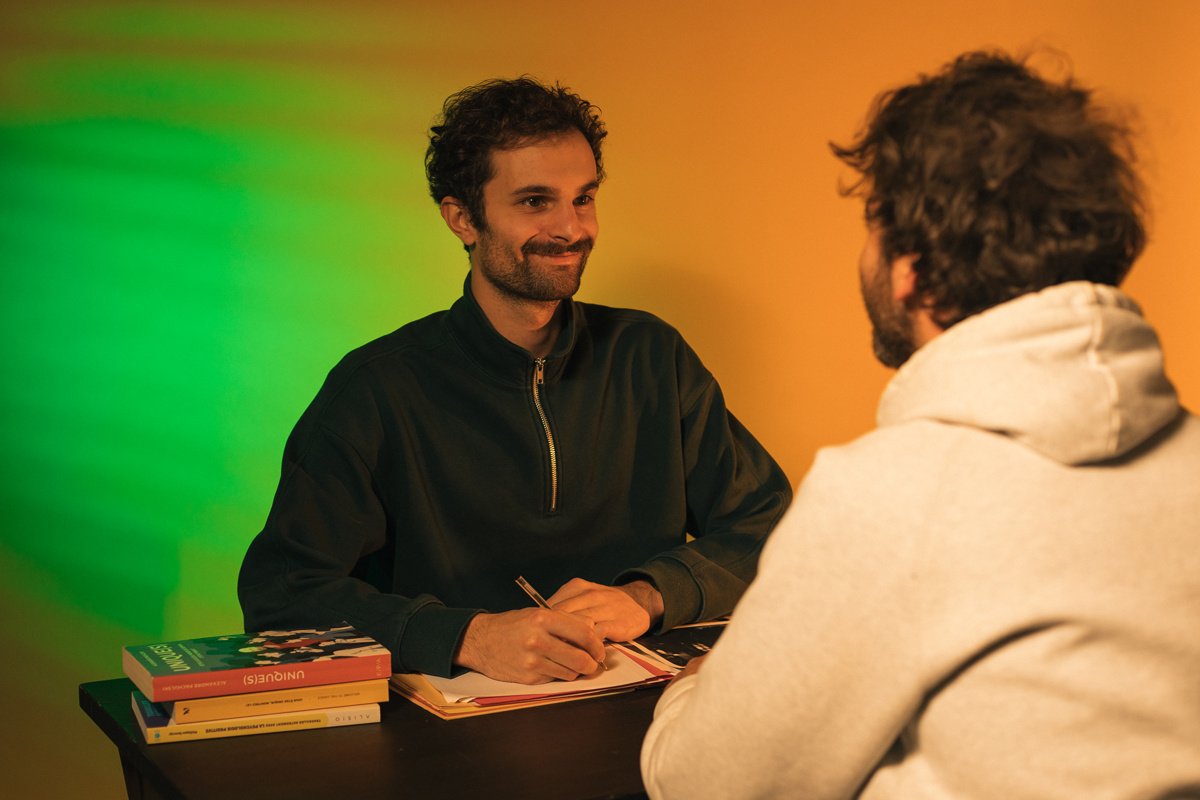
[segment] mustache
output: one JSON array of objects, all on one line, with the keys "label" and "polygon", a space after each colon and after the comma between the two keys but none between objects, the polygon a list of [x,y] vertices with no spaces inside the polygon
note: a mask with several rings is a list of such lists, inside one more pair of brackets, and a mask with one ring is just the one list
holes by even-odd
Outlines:
[{"label": "mustache", "polygon": [[553,256],[577,253],[586,255],[592,250],[594,242],[590,237],[581,239],[568,245],[564,245],[547,242],[529,241],[523,244],[521,249],[524,256],[534,255]]}]

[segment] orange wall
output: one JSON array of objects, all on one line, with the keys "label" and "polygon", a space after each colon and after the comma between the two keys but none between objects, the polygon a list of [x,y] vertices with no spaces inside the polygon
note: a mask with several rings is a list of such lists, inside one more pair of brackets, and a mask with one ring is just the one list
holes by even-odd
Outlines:
[{"label": "orange wall", "polygon": [[1168,368],[1183,396],[1194,408],[1200,400],[1200,283],[1193,223],[1200,211],[1200,60],[1194,48],[1200,31],[1200,4],[1189,2],[1136,4],[1115,2],[901,3],[865,2],[833,10],[833,4],[752,4],[737,13],[710,6],[685,14],[647,10],[595,25],[583,53],[537,61],[536,72],[562,76],[601,103],[611,127],[610,180],[602,198],[604,236],[587,281],[587,297],[650,307],[680,326],[722,382],[735,409],[799,481],[816,448],[851,438],[872,426],[876,398],[889,373],[873,363],[854,270],[862,234],[858,202],[839,198],[834,188],[846,172],[827,152],[828,139],[846,140],[859,126],[875,92],[937,68],[960,51],[991,45],[1015,51],[1041,44],[1068,53],[1076,78],[1139,110],[1144,168],[1153,212],[1150,244],[1127,284],[1165,341]]},{"label": "orange wall", "polygon": [[[453,45],[424,51],[441,65],[421,80],[430,97],[439,97],[485,75],[533,74],[571,86],[602,107],[611,132],[607,152],[609,179],[600,196],[602,232],[581,297],[651,309],[679,326],[721,381],[735,411],[778,457],[796,483],[818,447],[852,438],[873,425],[875,401],[889,374],[872,360],[854,269],[862,236],[859,205],[836,195],[837,182],[848,174],[827,152],[829,139],[846,140],[862,124],[869,101],[879,91],[933,70],[963,50],[990,46],[1015,51],[1047,48],[1064,53],[1074,75],[1106,99],[1137,110],[1151,209],[1151,242],[1125,287],[1139,300],[1165,341],[1168,369],[1187,404],[1200,400],[1200,327],[1196,323],[1200,282],[1191,224],[1200,209],[1200,55],[1200,3],[1032,0],[971,4],[948,0],[898,3],[869,0],[847,5],[781,2],[711,3],[610,2],[590,12],[542,7],[517,24],[507,4],[474,3],[428,14],[426,32]],[[1050,51],[1034,62],[1062,68]]]}]

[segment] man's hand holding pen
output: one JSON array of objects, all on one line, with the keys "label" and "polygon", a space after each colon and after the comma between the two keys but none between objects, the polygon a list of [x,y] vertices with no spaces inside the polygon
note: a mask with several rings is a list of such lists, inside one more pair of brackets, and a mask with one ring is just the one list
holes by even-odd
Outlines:
[{"label": "man's hand holding pen", "polygon": [[571,680],[594,673],[602,668],[605,655],[604,644],[590,619],[554,609],[529,608],[493,614],[482,613],[473,617],[466,630],[455,661],[459,665],[499,680],[530,684],[544,683],[553,680]]},{"label": "man's hand holding pen", "polygon": [[603,668],[605,656],[604,640],[627,641],[641,635],[662,618],[663,606],[661,594],[647,581],[636,581],[617,587],[601,585],[577,578],[567,582],[547,601],[522,577],[516,581],[539,607],[493,614],[478,614],[469,623],[455,659],[456,664],[500,680],[531,684],[574,679],[592,674]]}]

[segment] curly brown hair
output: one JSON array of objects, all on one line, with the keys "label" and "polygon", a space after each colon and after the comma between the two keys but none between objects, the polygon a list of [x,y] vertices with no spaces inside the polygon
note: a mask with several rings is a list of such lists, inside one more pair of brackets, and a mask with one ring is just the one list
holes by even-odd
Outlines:
[{"label": "curly brown hair", "polygon": [[607,134],[596,106],[557,84],[548,87],[526,75],[513,79],[492,79],[466,88],[450,96],[444,104],[440,121],[430,129],[430,142],[424,159],[431,197],[438,203],[448,196],[463,202],[474,226],[481,231],[487,228],[483,205],[483,185],[492,178],[491,151],[498,149],[509,149],[574,130],[581,132],[590,146],[596,163],[598,179],[604,178],[601,144]]},{"label": "curly brown hair", "polygon": [[931,77],[922,75],[916,83],[884,93],[875,100],[865,129],[850,146],[830,145],[835,155],[861,174],[857,182],[841,191],[865,198],[867,221],[881,228],[883,255],[889,261],[901,255],[916,254],[917,292],[930,299],[937,319],[945,328],[970,315],[1023,294],[1076,279],[1118,286],[1143,248],[1145,241],[1141,192],[1129,127],[1114,117],[1103,115],[1091,102],[1091,93],[1068,79],[1059,85],[1039,78],[1023,62],[1000,52],[973,52],[962,55]]}]

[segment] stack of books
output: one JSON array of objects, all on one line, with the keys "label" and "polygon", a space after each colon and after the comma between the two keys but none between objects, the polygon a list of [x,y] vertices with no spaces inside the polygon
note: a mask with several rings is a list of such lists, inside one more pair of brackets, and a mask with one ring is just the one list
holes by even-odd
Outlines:
[{"label": "stack of books", "polygon": [[391,656],[380,643],[349,627],[234,634],[126,647],[123,651],[123,670],[137,688],[131,694],[134,716],[148,744],[226,737],[380,722],[380,703],[387,701]]}]

